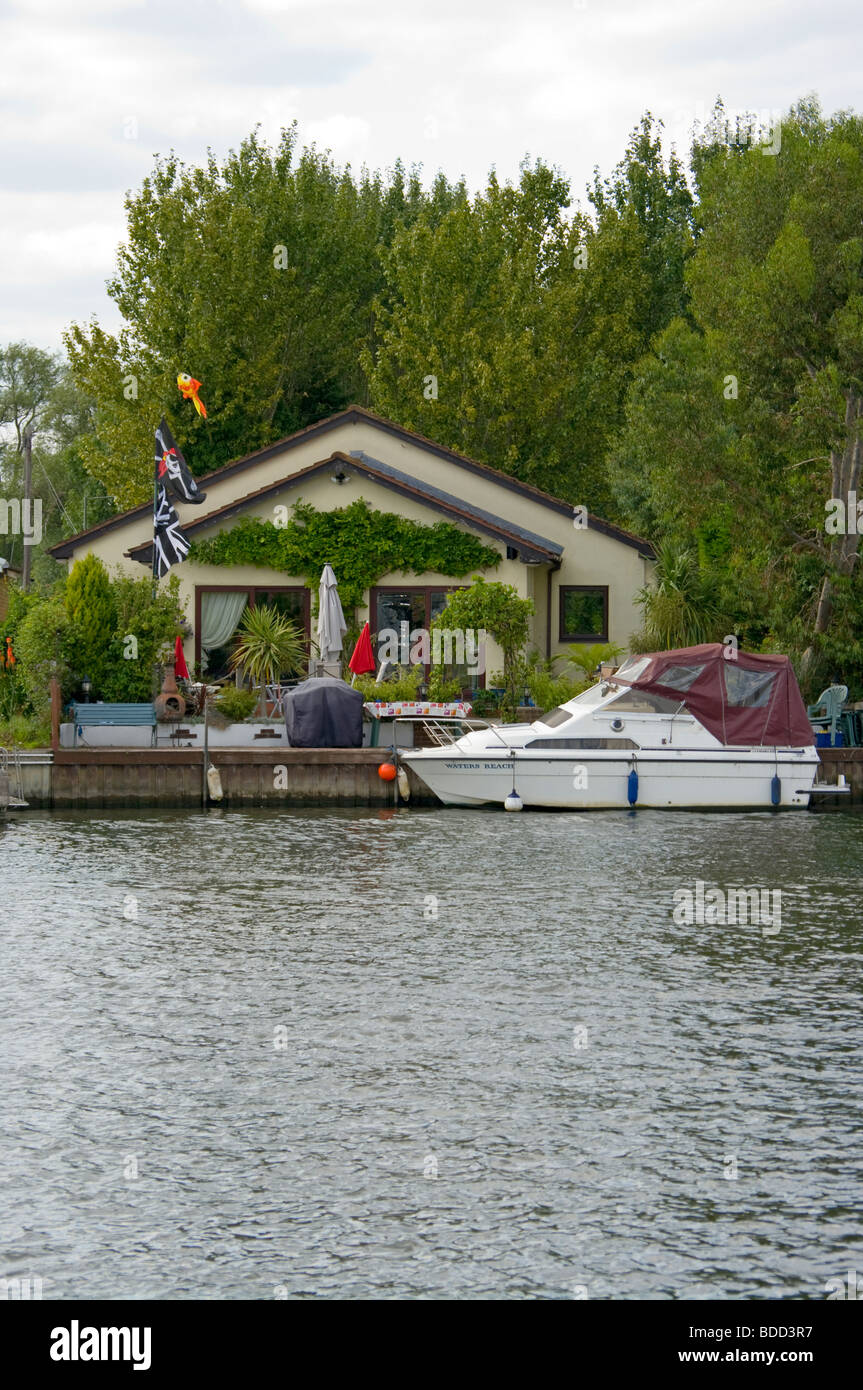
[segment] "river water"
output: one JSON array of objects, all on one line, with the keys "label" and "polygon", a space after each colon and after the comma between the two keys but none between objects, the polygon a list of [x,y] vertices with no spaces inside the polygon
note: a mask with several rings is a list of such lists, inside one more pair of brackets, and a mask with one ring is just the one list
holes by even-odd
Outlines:
[{"label": "river water", "polygon": [[[0,1276],[41,1278],[44,1298],[760,1298],[825,1299],[825,1284],[863,1267],[863,1048],[861,1044],[861,821],[855,814],[534,813],[361,809],[23,814],[0,830],[2,878]],[[754,885],[781,894],[781,925],[675,921],[675,891]]]}]

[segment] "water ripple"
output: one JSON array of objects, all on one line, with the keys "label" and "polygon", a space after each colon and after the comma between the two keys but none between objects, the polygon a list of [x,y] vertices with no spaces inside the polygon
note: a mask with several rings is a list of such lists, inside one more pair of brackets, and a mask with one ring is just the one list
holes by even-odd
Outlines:
[{"label": "water ripple", "polygon": [[[573,1298],[584,1287],[591,1298],[824,1297],[824,1283],[861,1264],[861,840],[856,816],[631,814],[577,815],[357,810],[27,815],[0,829],[4,889],[0,1038],[4,1060],[0,1144],[0,1276],[40,1275],[48,1298]],[[782,892],[782,928],[676,924],[673,893],[700,880],[721,887],[755,885]]]}]

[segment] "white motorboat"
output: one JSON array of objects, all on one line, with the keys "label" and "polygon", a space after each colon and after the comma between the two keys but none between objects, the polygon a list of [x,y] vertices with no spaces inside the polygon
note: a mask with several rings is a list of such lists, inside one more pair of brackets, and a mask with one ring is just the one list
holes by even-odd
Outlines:
[{"label": "white motorboat", "polygon": [[632,806],[672,809],[805,809],[815,787],[819,759],[803,701],[788,657],[746,654],[715,643],[706,645],[630,658],[612,675],[530,724],[484,726],[454,737],[436,724],[437,746],[400,752],[400,757],[446,805],[565,808],[584,811]]}]

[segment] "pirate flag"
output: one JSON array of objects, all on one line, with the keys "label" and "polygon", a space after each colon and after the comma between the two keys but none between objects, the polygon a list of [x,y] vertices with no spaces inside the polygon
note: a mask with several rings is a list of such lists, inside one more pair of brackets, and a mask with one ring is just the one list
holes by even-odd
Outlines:
[{"label": "pirate flag", "polygon": [[198,505],[205,501],[206,494],[200,491],[181,452],[178,448],[164,416],[155,434],[155,462],[158,481],[166,486],[176,500]]},{"label": "pirate flag", "polygon": [[174,564],[181,563],[189,552],[190,544],[183,532],[174,506],[168,495],[164,482],[157,481],[156,496],[154,512],[154,536],[153,573],[155,578],[161,579]]}]

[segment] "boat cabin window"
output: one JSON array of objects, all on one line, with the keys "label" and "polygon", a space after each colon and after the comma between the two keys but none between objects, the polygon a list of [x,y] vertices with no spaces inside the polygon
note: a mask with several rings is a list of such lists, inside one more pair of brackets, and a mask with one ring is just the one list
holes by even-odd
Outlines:
[{"label": "boat cabin window", "polygon": [[643,657],[631,657],[624,661],[617,671],[617,675],[625,675],[630,679],[636,679],[649,667],[651,658],[648,656]]},{"label": "boat cabin window", "polygon": [[662,670],[659,676],[653,676],[656,683],[681,692],[688,691],[704,670],[704,664],[695,664],[691,665],[671,665]]},{"label": "boat cabin window", "polygon": [[602,737],[598,736],[587,736],[579,738],[543,738],[535,739],[525,745],[525,748],[536,749],[618,749],[635,750],[640,746],[629,738]]},{"label": "boat cabin window", "polygon": [[656,695],[642,690],[627,689],[607,706],[606,710],[613,709],[615,714],[621,711],[672,714],[683,709],[683,701]]},{"label": "boat cabin window", "polygon": [[768,704],[777,672],[762,672],[745,670],[729,661],[724,668],[725,687],[729,705],[740,707],[762,707]]}]

